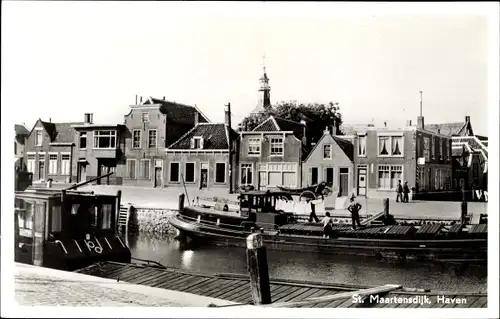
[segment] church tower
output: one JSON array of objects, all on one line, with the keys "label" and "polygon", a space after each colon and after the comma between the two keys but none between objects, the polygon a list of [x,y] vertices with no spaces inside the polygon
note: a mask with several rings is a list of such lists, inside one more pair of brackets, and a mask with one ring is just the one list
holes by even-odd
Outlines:
[{"label": "church tower", "polygon": [[254,114],[265,113],[263,112],[271,107],[270,95],[270,91],[271,89],[269,83],[269,79],[266,72],[265,62],[264,61],[263,70],[263,75],[259,80],[260,84],[259,93],[259,97],[257,107],[250,113]]}]

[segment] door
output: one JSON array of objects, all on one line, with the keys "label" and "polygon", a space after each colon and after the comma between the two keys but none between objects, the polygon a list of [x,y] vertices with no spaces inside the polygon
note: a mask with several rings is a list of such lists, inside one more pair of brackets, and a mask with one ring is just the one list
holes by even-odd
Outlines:
[{"label": "door", "polygon": [[260,171],[259,174],[259,180],[258,184],[259,186],[259,190],[264,190],[266,188],[267,182],[267,172],[265,171]]},{"label": "door", "polygon": [[45,162],[43,161],[39,161],[39,165],[38,169],[39,175],[39,180],[44,180],[45,178]]},{"label": "door", "polygon": [[366,182],[367,174],[367,169],[365,168],[358,168],[358,195],[366,196],[366,190],[367,180]]},{"label": "door", "polygon": [[339,196],[348,196],[348,190],[349,192],[348,186],[349,188],[348,182],[349,178],[349,173],[348,168],[340,168],[339,181]]},{"label": "door", "polygon": [[79,182],[86,181],[86,163],[78,163],[77,176],[78,183]]},{"label": "door", "polygon": [[311,185],[315,185],[318,184],[318,168],[316,167],[312,167],[311,172]]},{"label": "door", "polygon": [[325,175],[325,182],[330,186],[334,185],[333,184],[334,178],[334,171],[333,167],[330,167],[325,169],[326,174]]},{"label": "door", "polygon": [[155,167],[155,172],[154,187],[161,187],[162,173],[162,168],[160,167]]},{"label": "door", "polygon": [[201,163],[200,180],[200,189],[207,188],[208,184],[208,163]]}]

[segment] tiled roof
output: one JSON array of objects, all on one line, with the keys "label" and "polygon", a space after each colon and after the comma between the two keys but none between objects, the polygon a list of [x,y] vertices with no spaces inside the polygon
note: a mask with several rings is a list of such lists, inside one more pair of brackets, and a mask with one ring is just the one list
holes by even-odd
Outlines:
[{"label": "tiled roof", "polygon": [[15,124],[15,134],[18,135],[29,135],[30,133],[30,131],[23,125]]},{"label": "tiled roof", "polygon": [[75,132],[73,128],[72,129],[72,125],[81,125],[84,123],[82,122],[70,122],[66,123],[52,123],[55,124],[55,137],[52,141],[52,142],[57,143],[73,143],[74,141],[74,136]]},{"label": "tiled roof", "polygon": [[374,128],[372,127],[370,127],[369,124],[342,124],[340,129],[342,133],[343,133],[346,135],[354,135],[358,132],[363,132],[370,128]]},{"label": "tiled roof", "polygon": [[[204,124],[199,124],[189,131],[177,141],[167,148],[172,149],[191,149],[191,139],[194,137],[203,137],[204,141],[204,145],[203,149],[208,150],[215,150],[228,149],[228,137],[226,128],[226,124],[222,124],[202,123]],[[234,130],[230,129],[230,133],[235,139],[238,135]]]},{"label": "tiled roof", "polygon": [[263,122],[252,131],[258,132],[267,131],[271,132],[276,131],[292,131],[297,138],[301,139],[303,135],[304,131],[304,125],[298,122],[274,116],[270,116],[268,119]]},{"label": "tiled roof", "polygon": [[181,124],[190,124],[194,123],[194,115],[196,112],[200,113],[198,121],[201,123],[207,123],[209,122],[208,118],[195,107],[174,102],[168,101],[162,99],[150,98],[143,103],[143,105],[156,104],[161,104],[160,110],[167,115],[167,120],[170,121]]},{"label": "tiled roof", "polygon": [[353,157],[354,147],[352,143],[339,137],[333,136],[333,138],[337,143],[342,150],[351,161],[353,161]]},{"label": "tiled roof", "polygon": [[461,133],[463,133],[466,123],[462,122],[457,122],[455,123],[431,124],[426,124],[424,128],[429,131],[436,133],[438,133],[438,129],[439,130],[439,134],[449,136],[457,135],[461,135]]}]

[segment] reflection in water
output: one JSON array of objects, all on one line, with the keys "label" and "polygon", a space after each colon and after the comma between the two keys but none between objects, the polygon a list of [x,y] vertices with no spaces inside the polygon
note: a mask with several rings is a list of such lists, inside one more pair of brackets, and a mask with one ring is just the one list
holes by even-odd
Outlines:
[{"label": "reflection in water", "polygon": [[[435,290],[464,291],[478,292],[487,290],[487,276],[485,267],[471,266],[467,267],[443,266],[438,264],[397,261],[378,261],[374,259],[354,256],[324,255],[317,253],[296,252],[269,250],[267,255],[270,277],[275,278],[316,281],[331,283],[344,283],[369,285],[400,284],[407,287],[426,288]],[[160,238],[144,234],[129,238],[129,245],[133,257],[157,261],[166,266],[180,268],[197,272],[210,273],[232,273],[247,274],[245,248],[215,246],[213,245],[196,247],[190,244],[182,243],[170,236]]]}]

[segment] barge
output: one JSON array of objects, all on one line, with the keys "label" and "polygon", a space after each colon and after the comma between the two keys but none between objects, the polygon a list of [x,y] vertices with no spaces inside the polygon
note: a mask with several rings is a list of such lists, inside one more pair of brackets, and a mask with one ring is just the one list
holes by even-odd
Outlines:
[{"label": "barge", "polygon": [[115,195],[97,195],[92,192],[82,192],[73,190],[79,186],[96,180],[94,179],[63,190],[57,190],[50,188],[27,189],[15,193],[15,216],[14,220],[15,234],[15,261],[28,264],[63,270],[75,270],[102,261],[111,261],[128,263],[132,260],[130,250],[118,235],[117,221],[121,197],[120,191]]},{"label": "barge", "polygon": [[[199,244],[214,244],[246,247],[246,237],[257,230],[262,233],[265,244],[270,249],[369,256],[381,258],[463,262],[472,262],[487,265],[487,220],[483,219],[477,224],[472,224],[464,219],[460,221],[430,222],[422,220],[396,221],[393,216],[382,212],[361,221],[362,227],[355,230],[350,226],[350,218],[337,218],[329,238],[323,236],[323,225],[319,223],[298,221],[296,214],[280,210],[279,200],[293,196],[305,196],[302,188],[299,193],[288,190],[270,191],[243,191],[239,197],[239,211],[235,213],[229,212],[227,204],[219,203],[213,208],[202,205],[184,206],[182,193],[179,200],[179,212],[170,220],[170,224],[178,230],[178,238]],[[309,194],[313,193],[314,199],[318,199],[322,195],[306,190]]]}]

